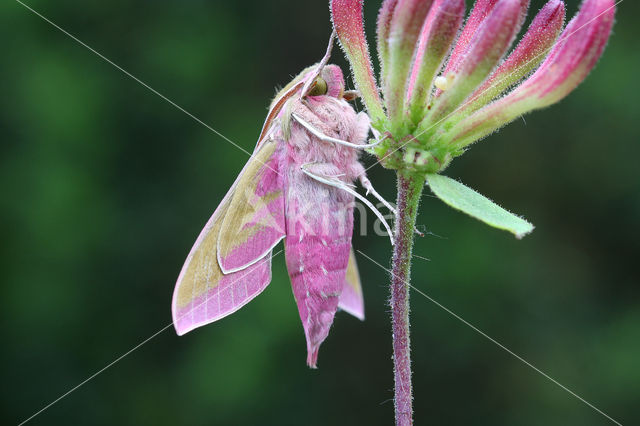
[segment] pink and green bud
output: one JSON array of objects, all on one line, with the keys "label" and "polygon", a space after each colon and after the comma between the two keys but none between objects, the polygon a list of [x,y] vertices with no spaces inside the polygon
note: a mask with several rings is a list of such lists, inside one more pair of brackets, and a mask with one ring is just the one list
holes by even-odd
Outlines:
[{"label": "pink and green bud", "polygon": [[396,124],[402,121],[405,95],[408,78],[414,52],[422,26],[432,4],[432,0],[398,0],[393,12],[391,19],[388,38],[389,60],[383,91],[388,114],[392,123]]},{"label": "pink and green bud", "polygon": [[380,80],[382,85],[384,85],[386,80],[386,74],[389,67],[389,38],[391,22],[395,8],[397,4],[398,0],[385,0],[382,5],[378,15],[377,26],[377,46],[380,63]]},{"label": "pink and green bud", "polygon": [[374,73],[364,32],[363,13],[363,0],[331,0],[331,8],[333,23],[343,49],[351,65],[355,83],[358,90],[359,90],[368,112],[373,122],[381,122],[385,120],[385,115],[380,97],[376,80]]},{"label": "pink and green bud", "polygon": [[378,44],[382,76],[384,103],[380,100],[363,31],[362,10],[363,0],[330,0],[335,28],[353,68],[353,76],[371,116],[373,126],[386,136],[374,150],[385,167],[430,173],[439,172],[467,146],[527,112],[548,106],[562,99],[584,80],[602,54],[610,34],[615,13],[614,0],[584,0],[578,14],[561,34],[565,13],[563,0],[549,0],[534,19],[521,41],[508,57],[502,62],[525,19],[530,0],[478,0],[452,48],[451,44],[458,34],[464,12],[464,0],[384,0],[378,16]]},{"label": "pink and green bud", "polygon": [[[470,44],[475,40],[476,32],[499,0],[477,0],[471,13],[467,20],[463,30],[459,37],[455,47],[443,73],[443,75],[456,68],[460,60],[465,54]],[[529,0],[521,0],[521,12],[517,33],[520,27],[525,20],[529,3]]]},{"label": "pink and green bud", "polygon": [[568,25],[548,57],[536,72],[508,95],[471,115],[454,127],[442,138],[442,142],[448,143],[457,150],[487,135],[524,114],[533,110],[543,108],[559,101],[565,97],[581,83],[598,61],[608,41],[614,20],[615,5],[613,0],[585,0],[578,14]]},{"label": "pink and green bud", "polygon": [[540,11],[531,24],[527,32],[517,47],[508,57],[474,93],[461,111],[463,116],[471,114],[497,97],[510,87],[517,83],[538,67],[549,52],[561,31],[564,24],[565,12],[565,6],[562,0],[550,0]]},{"label": "pink and green bud", "polygon": [[586,77],[596,64],[603,52],[608,41],[615,17],[615,5],[613,0],[585,0],[578,14],[567,27],[550,56],[535,74],[518,88],[518,92],[535,94],[539,102],[537,107],[544,107],[560,101],[578,86]]},{"label": "pink and green bud", "polygon": [[433,108],[427,118],[430,123],[438,122],[462,103],[491,73],[507,51],[511,44],[519,28],[522,10],[522,0],[498,0],[497,4],[491,10],[475,33],[474,40],[470,43],[464,56],[460,57],[459,64],[442,77],[447,80],[441,88],[446,88],[435,101]]},{"label": "pink and green bud", "polygon": [[454,42],[464,18],[465,6],[464,0],[436,0],[432,6],[423,27],[419,38],[413,66],[409,80],[407,91],[407,109],[413,122],[418,123],[424,116],[431,96],[434,80]]},{"label": "pink and green bud", "polygon": [[474,5],[472,11],[469,16],[454,48],[452,52],[443,74],[446,74],[453,69],[458,62],[460,57],[465,53],[474,36],[475,32],[491,10],[494,7],[498,0],[477,0]]}]

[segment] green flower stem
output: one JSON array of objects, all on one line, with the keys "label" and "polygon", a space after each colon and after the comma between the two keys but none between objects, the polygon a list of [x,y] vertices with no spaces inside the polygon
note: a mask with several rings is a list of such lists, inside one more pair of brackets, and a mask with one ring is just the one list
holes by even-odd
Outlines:
[{"label": "green flower stem", "polygon": [[424,187],[425,178],[421,176],[406,176],[399,172],[398,177],[398,190],[395,238],[395,243],[392,264],[391,298],[393,341],[395,415],[397,426],[408,426],[413,424],[412,392],[410,348],[409,311],[409,287],[410,271],[414,233],[419,201]]}]

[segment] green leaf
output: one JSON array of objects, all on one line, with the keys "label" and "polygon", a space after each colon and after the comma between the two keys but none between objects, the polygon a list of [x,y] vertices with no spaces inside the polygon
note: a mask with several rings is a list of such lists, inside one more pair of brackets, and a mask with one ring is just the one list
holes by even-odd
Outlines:
[{"label": "green leaf", "polygon": [[433,193],[448,205],[465,213],[493,227],[511,232],[519,239],[531,232],[535,228],[532,224],[500,207],[492,201],[470,188],[457,181],[445,176],[436,174],[427,174],[427,182]]}]

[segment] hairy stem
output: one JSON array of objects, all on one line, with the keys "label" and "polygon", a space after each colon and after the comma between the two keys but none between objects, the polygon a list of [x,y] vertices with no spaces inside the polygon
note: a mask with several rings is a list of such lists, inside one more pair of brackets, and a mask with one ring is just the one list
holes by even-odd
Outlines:
[{"label": "hairy stem", "polygon": [[393,342],[395,415],[397,426],[413,425],[412,393],[410,347],[409,315],[409,283],[414,231],[419,201],[424,185],[424,178],[414,176],[408,177],[398,173],[398,190],[395,238],[395,243],[392,264],[391,298]]}]

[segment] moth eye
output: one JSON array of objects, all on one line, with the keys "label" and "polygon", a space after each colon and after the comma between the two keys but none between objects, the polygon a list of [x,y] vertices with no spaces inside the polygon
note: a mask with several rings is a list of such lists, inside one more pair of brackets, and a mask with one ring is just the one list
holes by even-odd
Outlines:
[{"label": "moth eye", "polygon": [[311,89],[308,94],[310,96],[317,96],[324,95],[326,94],[328,89],[326,81],[320,77],[317,77],[312,88]]}]

